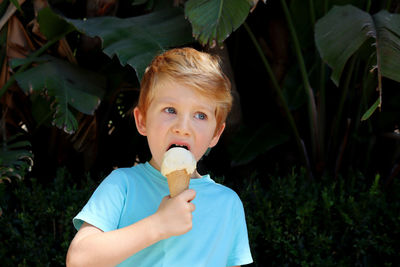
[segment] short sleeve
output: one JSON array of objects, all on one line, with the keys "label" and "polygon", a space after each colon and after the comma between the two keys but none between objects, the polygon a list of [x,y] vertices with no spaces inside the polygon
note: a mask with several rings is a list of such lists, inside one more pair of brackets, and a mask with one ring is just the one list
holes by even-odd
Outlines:
[{"label": "short sleeve", "polygon": [[126,194],[127,190],[126,189],[127,185],[125,173],[116,169],[109,175],[103,181],[97,188],[87,203],[73,220],[73,224],[78,231],[84,222],[94,225],[105,232],[117,229],[119,222],[122,210],[125,204]]},{"label": "short sleeve", "polygon": [[243,205],[239,198],[238,198],[235,205],[234,204],[232,208],[233,218],[233,230],[234,234],[233,241],[230,253],[228,260],[228,266],[232,266],[249,264],[253,262],[250,249],[247,229],[244,210]]}]

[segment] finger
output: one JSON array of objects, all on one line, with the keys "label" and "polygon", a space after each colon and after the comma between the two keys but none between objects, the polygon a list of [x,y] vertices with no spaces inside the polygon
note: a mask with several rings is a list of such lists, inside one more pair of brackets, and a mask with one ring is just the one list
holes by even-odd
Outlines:
[{"label": "finger", "polygon": [[195,198],[196,194],[196,192],[192,189],[188,189],[184,191],[180,194],[180,198],[181,196],[185,201],[190,202]]},{"label": "finger", "polygon": [[190,211],[193,212],[195,211],[195,205],[193,203],[189,202],[188,205],[189,203]]}]

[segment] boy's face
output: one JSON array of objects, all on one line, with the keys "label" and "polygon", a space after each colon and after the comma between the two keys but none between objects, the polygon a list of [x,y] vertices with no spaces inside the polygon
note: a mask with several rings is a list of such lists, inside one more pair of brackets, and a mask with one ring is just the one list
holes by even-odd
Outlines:
[{"label": "boy's face", "polygon": [[173,145],[177,145],[186,146],[192,153],[197,161],[201,158],[208,148],[216,145],[225,126],[224,123],[217,132],[215,112],[217,107],[215,101],[203,96],[193,89],[189,87],[168,81],[165,81],[154,88],[154,96],[147,110],[145,119],[140,109],[135,108],[134,112],[136,125],[139,133],[147,137],[152,156],[151,164],[157,169],[160,170],[163,154]]}]

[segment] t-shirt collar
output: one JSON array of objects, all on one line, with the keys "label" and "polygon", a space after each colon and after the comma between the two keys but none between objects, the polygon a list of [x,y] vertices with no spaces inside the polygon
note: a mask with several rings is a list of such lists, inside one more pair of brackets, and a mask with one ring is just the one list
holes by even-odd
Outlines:
[{"label": "t-shirt collar", "polygon": [[[144,169],[148,172],[150,173],[153,178],[163,182],[166,183],[167,183],[167,181],[166,177],[161,174],[161,172],[156,169],[148,162],[147,162],[143,164]],[[201,178],[191,179],[190,184],[190,185],[210,183],[216,183],[211,179],[209,174],[205,174],[207,175],[203,175]]]}]

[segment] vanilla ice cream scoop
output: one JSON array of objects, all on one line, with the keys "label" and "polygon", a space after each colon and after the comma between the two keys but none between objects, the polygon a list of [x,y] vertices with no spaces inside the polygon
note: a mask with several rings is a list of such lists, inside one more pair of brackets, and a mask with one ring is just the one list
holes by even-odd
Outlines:
[{"label": "vanilla ice cream scoop", "polygon": [[184,148],[180,147],[173,147],[164,154],[163,159],[161,166],[161,173],[165,176],[174,171],[181,170],[186,170],[187,173],[191,175],[195,171],[196,167],[196,161],[192,153],[188,150]]},{"label": "vanilla ice cream scoop", "polygon": [[161,173],[167,178],[171,197],[173,197],[177,195],[183,191],[188,188],[190,181],[191,176],[196,168],[196,161],[192,153],[186,149],[181,147],[175,147],[170,149],[164,154],[163,159],[161,166]]}]

